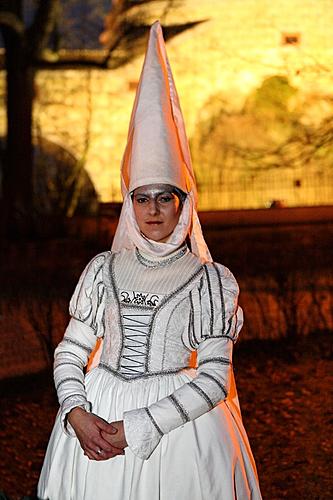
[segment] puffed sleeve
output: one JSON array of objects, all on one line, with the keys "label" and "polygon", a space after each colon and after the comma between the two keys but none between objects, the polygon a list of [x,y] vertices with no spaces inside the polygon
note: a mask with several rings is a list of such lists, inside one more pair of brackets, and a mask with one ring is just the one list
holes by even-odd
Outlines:
[{"label": "puffed sleeve", "polygon": [[204,276],[201,290],[197,292],[197,302],[191,293],[192,316],[197,316],[193,321],[193,328],[195,323],[201,323],[196,332],[192,329],[190,344],[196,348],[198,365],[195,378],[182,386],[171,394],[146,408],[128,411],[124,413],[124,423],[126,439],[133,453],[143,460],[148,459],[161,440],[162,436],[211,410],[222,401],[227,398],[231,383],[232,367],[232,349],[243,323],[243,316],[242,311],[238,304],[238,286],[233,274],[225,267],[216,263],[204,265]]},{"label": "puffed sleeve", "polygon": [[71,318],[62,340],[55,350],[54,365],[54,379],[60,407],[62,425],[65,432],[69,435],[74,436],[74,432],[66,418],[67,414],[76,406],[81,406],[90,412],[91,406],[87,400],[84,382],[84,368],[95,345],[97,337],[102,337],[104,333],[104,300],[103,265],[109,252],[104,252],[92,259],[83,271],[70,302],[69,310]]}]

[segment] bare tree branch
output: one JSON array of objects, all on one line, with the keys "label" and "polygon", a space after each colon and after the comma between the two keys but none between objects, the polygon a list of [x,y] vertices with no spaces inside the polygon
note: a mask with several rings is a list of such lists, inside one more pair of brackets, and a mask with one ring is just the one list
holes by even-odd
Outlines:
[{"label": "bare tree branch", "polygon": [[22,20],[15,14],[11,12],[1,12],[0,10],[0,26],[6,27],[7,28],[13,31],[19,36],[23,36],[25,32],[25,26]]},{"label": "bare tree branch", "polygon": [[29,46],[29,51],[31,59],[36,59],[40,57],[41,53],[47,42],[54,26],[54,24],[58,15],[60,5],[59,0],[39,0],[38,5],[32,25],[27,30],[27,42]]}]

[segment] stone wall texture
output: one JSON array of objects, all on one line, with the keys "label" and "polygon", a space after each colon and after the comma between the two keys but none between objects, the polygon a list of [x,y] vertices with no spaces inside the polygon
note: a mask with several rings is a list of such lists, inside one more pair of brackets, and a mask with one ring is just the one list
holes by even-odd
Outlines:
[{"label": "stone wall texture", "polygon": [[[167,42],[167,48],[185,118],[189,139],[194,140],[198,130],[198,123],[208,118],[211,111],[206,105],[214,95],[223,100],[226,112],[240,113],[250,93],[260,86],[264,79],[277,75],[287,76],[290,84],[299,90],[304,101],[310,96],[316,96],[315,105],[308,104],[302,118],[304,123],[316,125],[333,113],[333,75],[332,71],[333,49],[333,3],[329,0],[207,0],[188,0],[181,2],[163,18],[160,2],[154,2],[148,12],[152,22],[158,17],[165,26],[194,21],[204,21]],[[73,70],[40,71],[36,80],[35,132],[69,149],[80,159],[84,157],[86,167],[102,202],[120,201],[119,170],[122,155],[126,142],[127,129],[135,93],[135,85],[139,78],[143,57],[115,70]],[[265,206],[271,198],[284,198],[291,205],[315,203],[329,203],[333,196],[330,190],[321,200],[317,187],[311,195],[308,186],[307,195],[285,193],[276,181],[274,191],[258,195],[242,195],[237,202],[218,193],[213,197],[202,195],[201,209],[254,207]],[[0,84],[0,133],[5,133],[4,96],[4,77],[2,73]],[[297,172],[297,178],[306,181],[307,166]],[[290,177],[290,183],[295,182],[295,174],[284,171],[282,177]],[[195,170],[200,173],[200,165],[196,164],[194,155]],[[274,178],[282,175],[273,172]],[[251,189],[260,189],[254,185]]]}]

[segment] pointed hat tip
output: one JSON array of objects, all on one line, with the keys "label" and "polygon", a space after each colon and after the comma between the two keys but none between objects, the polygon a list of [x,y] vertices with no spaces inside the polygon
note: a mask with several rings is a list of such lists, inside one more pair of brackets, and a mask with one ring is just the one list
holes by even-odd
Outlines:
[{"label": "pointed hat tip", "polygon": [[158,32],[162,33],[162,28],[159,20],[156,20],[151,26],[150,30],[151,34],[153,32],[158,33]]}]

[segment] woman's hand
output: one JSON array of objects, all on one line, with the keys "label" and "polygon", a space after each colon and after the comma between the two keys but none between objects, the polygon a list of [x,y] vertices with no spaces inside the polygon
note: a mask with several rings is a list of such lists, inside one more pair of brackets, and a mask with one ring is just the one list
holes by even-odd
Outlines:
[{"label": "woman's hand", "polygon": [[67,416],[68,421],[73,428],[83,450],[85,455],[90,459],[95,460],[106,460],[115,456],[124,454],[123,448],[114,445],[110,437],[118,433],[117,427],[107,423],[101,418],[91,413],[86,412],[82,407],[75,407]]},{"label": "woman's hand", "polygon": [[114,429],[116,429],[116,433],[111,433],[113,434],[108,433],[103,430],[101,432],[101,436],[111,445],[117,448],[118,449],[123,449],[128,446],[125,435],[123,422],[122,420],[120,421],[115,421],[110,423],[109,425]]}]

